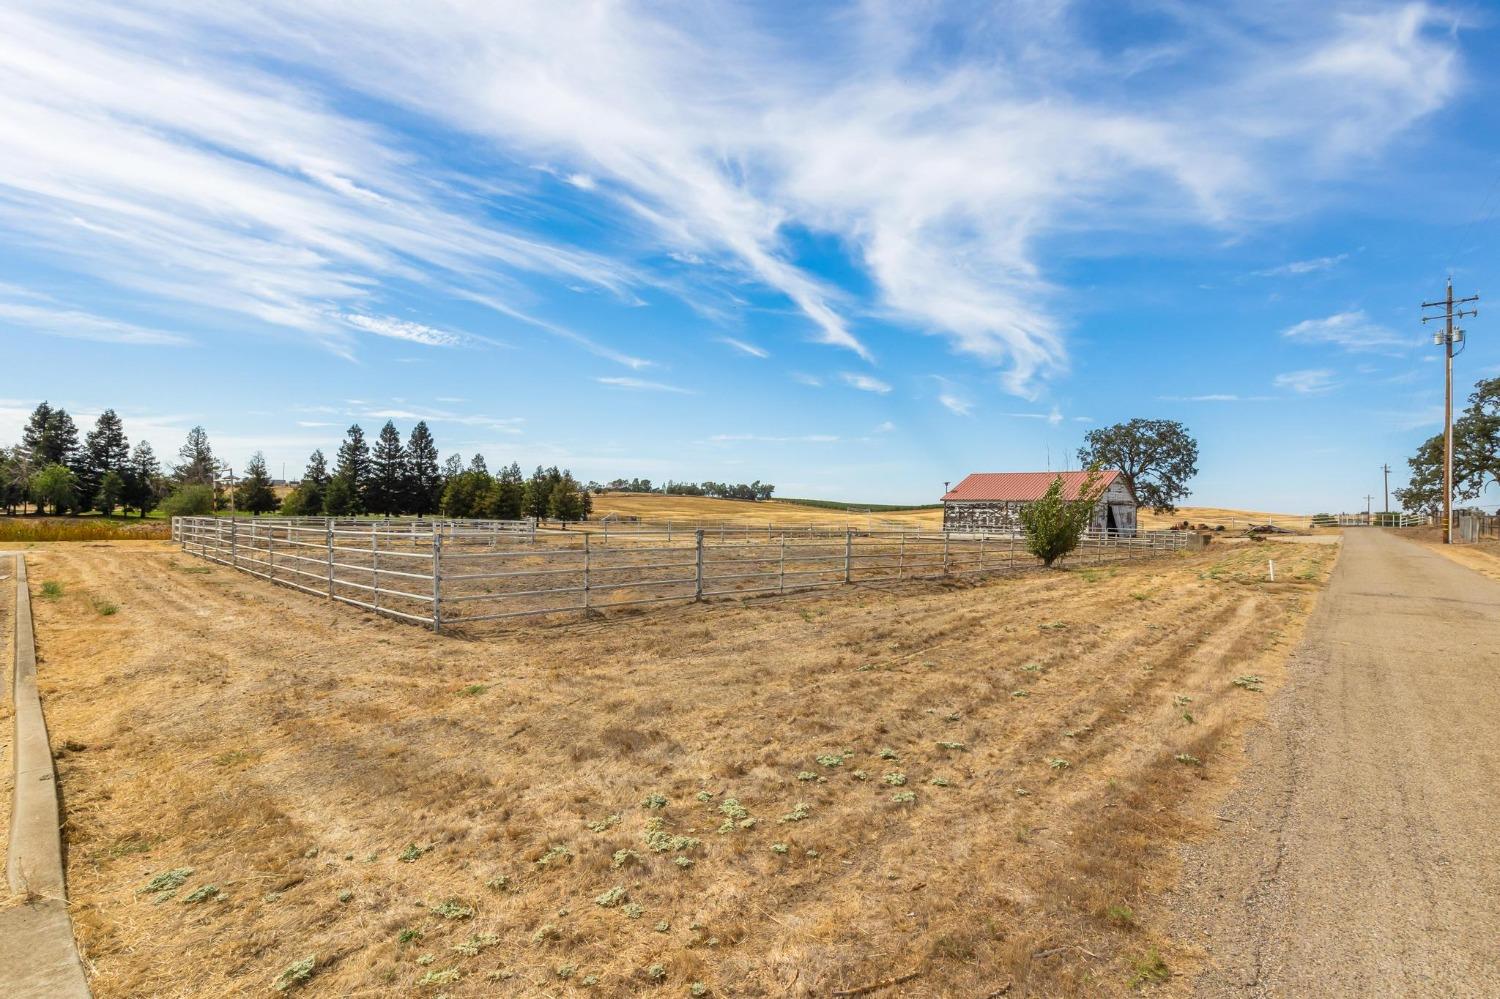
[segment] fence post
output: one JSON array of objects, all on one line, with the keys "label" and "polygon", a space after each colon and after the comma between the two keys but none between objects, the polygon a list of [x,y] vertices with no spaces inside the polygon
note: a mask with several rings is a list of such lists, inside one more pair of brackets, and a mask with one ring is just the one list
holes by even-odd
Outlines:
[{"label": "fence post", "polygon": [[583,609],[588,610],[590,606],[590,588],[591,584],[590,573],[591,550],[590,541],[590,535],[585,532],[584,539],[583,588]]},{"label": "fence post", "polygon": [[778,590],[779,594],[785,594],[785,576],[786,554],[786,538],[783,536],[780,543],[780,553]]},{"label": "fence post", "polygon": [[231,518],[230,525],[231,529],[230,534],[230,543],[231,567],[237,570],[237,522]]},{"label": "fence post", "polygon": [[695,531],[696,564],[695,579],[695,601],[701,601],[703,596],[704,540],[704,531],[700,528]]},{"label": "fence post", "polygon": [[943,575],[947,575],[949,570],[949,534],[945,531],[943,534],[943,548],[942,571]]},{"label": "fence post", "polygon": [[433,611],[433,631],[440,634],[442,621],[441,616],[441,531],[435,530],[432,535]]},{"label": "fence post", "polygon": [[379,598],[378,557],[379,553],[378,546],[378,527],[372,523],[371,528],[372,583],[372,603],[377,614],[379,610]]},{"label": "fence post", "polygon": [[333,558],[334,554],[333,523],[332,518],[325,519],[327,564],[327,594],[330,601],[334,596],[334,571]]},{"label": "fence post", "polygon": [[986,536],[982,534],[980,536],[978,567],[980,573],[982,574],[985,568],[985,548]]},{"label": "fence post", "polygon": [[846,541],[844,557],[844,582],[848,584],[852,583],[852,528],[846,527]]},{"label": "fence post", "polygon": [[904,552],[906,540],[906,533],[903,531],[900,538],[900,546],[898,552],[898,580],[904,578]]}]

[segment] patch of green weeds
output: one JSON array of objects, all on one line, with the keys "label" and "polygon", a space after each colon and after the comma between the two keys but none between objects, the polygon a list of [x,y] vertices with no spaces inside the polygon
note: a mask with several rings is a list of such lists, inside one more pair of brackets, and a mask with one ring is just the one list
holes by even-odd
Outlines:
[{"label": "patch of green weeds", "polygon": [[600,820],[589,821],[586,826],[592,831],[596,833],[603,833],[621,821],[622,816],[618,813],[614,813]]},{"label": "patch of green weeds", "polygon": [[584,976],[581,980],[581,984],[585,987],[592,987],[598,984],[599,980],[599,976],[592,974]]},{"label": "patch of green weeds", "polygon": [[475,913],[474,907],[467,906],[454,899],[450,899],[429,908],[434,914],[450,920],[465,920],[473,917]]},{"label": "patch of green weeds", "polygon": [[891,798],[892,801],[899,804],[907,804],[915,802],[915,792],[908,790],[894,793]]},{"label": "patch of green weeds", "polygon": [[890,760],[895,760],[898,758],[896,752],[889,747],[883,747],[878,750],[877,754],[881,759]]},{"label": "patch of green weeds", "polygon": [[1184,710],[1181,714],[1182,721],[1186,724],[1195,724],[1196,720],[1193,714],[1189,711]]},{"label": "patch of green weeds", "polygon": [[683,852],[697,848],[701,841],[695,837],[670,833],[665,830],[663,820],[657,816],[647,821],[644,837],[647,846],[654,852]]},{"label": "patch of green weeds", "polygon": [[689,994],[693,997],[703,997],[709,995],[709,989],[703,982],[693,982],[689,987]]},{"label": "patch of green weeds", "polygon": [[398,856],[398,860],[408,863],[413,863],[432,850],[432,846],[422,846],[412,843],[407,846]]},{"label": "patch of green weeds", "polygon": [[1252,674],[1239,676],[1232,682],[1234,686],[1253,692],[1259,692],[1263,691],[1264,680],[1257,675]]},{"label": "patch of green weeds", "polygon": [[96,598],[92,604],[95,611],[102,616],[112,616],[118,613],[119,609],[118,605],[110,601]]},{"label": "patch of green weeds", "polygon": [[220,894],[220,889],[215,885],[210,884],[201,886],[190,893],[183,900],[184,903],[196,903],[206,901],[214,898]]},{"label": "patch of green weeds", "polygon": [[707,803],[711,801],[714,796],[713,793],[705,790],[697,793],[696,798],[699,802]]},{"label": "patch of green weeds", "polygon": [[657,922],[654,927],[655,932],[666,933],[670,931],[670,922],[664,919]]},{"label": "patch of green weeds", "polygon": [[573,851],[565,845],[559,844],[554,844],[538,859],[533,864],[538,867],[549,867],[561,865],[574,857]]},{"label": "patch of green weeds", "polygon": [[131,838],[115,842],[103,851],[105,856],[111,858],[118,858],[124,856],[149,852],[154,844],[154,840],[143,838]]},{"label": "patch of green weeds", "polygon": [[487,880],[485,883],[486,888],[497,891],[503,891],[508,890],[510,883],[508,875],[500,874]]},{"label": "patch of green weeds", "polygon": [[1174,696],[1173,702],[1175,707],[1185,707],[1192,703],[1193,698],[1179,694]]},{"label": "patch of green weeds", "polygon": [[457,691],[458,696],[471,697],[477,696],[486,693],[489,689],[487,685],[475,683],[466,686]]},{"label": "patch of green weeds", "polygon": [[882,779],[885,784],[893,786],[901,786],[905,785],[907,781],[907,777],[903,772],[897,771],[885,773]]},{"label": "patch of green weeds", "polygon": [[681,868],[686,869],[694,866],[695,862],[693,859],[685,856],[679,856],[674,859],[674,863]]},{"label": "patch of green weeds", "polygon": [[595,898],[594,902],[598,906],[606,908],[618,906],[628,899],[628,891],[624,886],[616,885]]},{"label": "patch of green weeds", "polygon": [[844,762],[846,757],[841,754],[826,754],[817,756],[816,762],[822,766],[827,768],[840,767]]},{"label": "patch of green weeds", "polygon": [[194,869],[189,867],[182,867],[169,870],[158,874],[151,878],[143,888],[139,890],[137,894],[152,894],[157,895],[159,901],[171,897],[185,882],[194,873]]},{"label": "patch of green weeds", "polygon": [[663,981],[667,976],[667,972],[665,968],[662,964],[657,963],[648,967],[647,972],[647,977],[653,981]]},{"label": "patch of green weeds", "polygon": [[658,793],[651,793],[643,800],[643,806],[652,810],[658,810],[666,807],[669,801],[665,796]]},{"label": "patch of green weeds", "polygon": [[621,849],[614,852],[611,862],[611,868],[617,870],[629,864],[638,862],[639,856],[635,851],[627,849]]},{"label": "patch of green weeds", "polygon": [[575,964],[571,963],[565,963],[555,968],[555,973],[558,978],[565,980],[572,978],[575,974],[577,969]]},{"label": "patch of green weeds", "polygon": [[797,779],[798,781],[807,782],[819,780],[819,775],[813,772],[807,771],[798,772]]},{"label": "patch of green weeds", "polygon": [[951,786],[951,782],[946,778],[942,776],[935,776],[928,781],[928,783],[933,786],[946,788]]},{"label": "patch of green weeds", "polygon": [[1191,754],[1185,753],[1179,753],[1173,757],[1178,763],[1189,766],[1201,766],[1201,760],[1197,757]]},{"label": "patch of green weeds", "polygon": [[1058,757],[1048,758],[1046,762],[1051,769],[1056,770],[1064,770],[1070,768],[1070,763],[1066,759]]},{"label": "patch of green weeds", "polygon": [[445,969],[428,971],[418,980],[417,985],[427,987],[457,983],[462,977],[462,972],[455,967]]},{"label": "patch of green weeds", "polygon": [[622,907],[622,910],[628,919],[638,919],[644,914],[644,910],[642,906],[633,902],[629,902]]},{"label": "patch of green weeds", "polygon": [[1110,905],[1106,910],[1106,918],[1111,922],[1121,926],[1133,926],[1135,922],[1135,916],[1132,910],[1127,904]]},{"label": "patch of green weeds", "polygon": [[1013,691],[1011,695],[1014,698],[1028,698],[1031,693],[1027,690],[1022,689]]},{"label": "patch of green weeds", "polygon": [[429,953],[424,953],[416,958],[416,962],[415,963],[421,966],[428,966],[434,963],[436,959],[436,955]]},{"label": "patch of green weeds", "polygon": [[543,924],[533,933],[530,939],[533,944],[539,944],[560,939],[561,934],[558,928],[552,924]]},{"label": "patch of green weeds", "polygon": [[408,927],[401,930],[397,936],[397,943],[402,946],[421,940],[424,935],[422,930]]},{"label": "patch of green weeds", "polygon": [[725,816],[725,820],[719,827],[717,831],[722,834],[732,832],[735,828],[746,829],[754,828],[755,820],[736,798],[730,797],[720,802],[718,811]]},{"label": "patch of green weeds", "polygon": [[952,741],[939,741],[937,744],[940,748],[957,751],[964,751],[966,748],[966,744],[962,742]]},{"label": "patch of green weeds", "polygon": [[851,776],[860,781],[866,781],[868,778],[868,773],[860,768],[852,772]]},{"label": "patch of green weeds", "polygon": [[498,945],[499,937],[494,934],[475,934],[460,943],[453,945],[452,950],[468,957],[473,957],[491,947]]},{"label": "patch of green weeds", "polygon": [[779,823],[799,822],[810,816],[810,806],[802,802],[800,802],[795,805],[793,810],[777,819]]},{"label": "patch of green weeds", "polygon": [[1068,626],[1066,622],[1056,621],[1043,623],[1038,627],[1042,630],[1065,630]]},{"label": "patch of green weeds", "polygon": [[46,599],[53,600],[60,598],[64,593],[63,585],[60,582],[48,580],[43,582],[41,589],[41,596]]},{"label": "patch of green weeds", "polygon": [[275,991],[287,992],[307,982],[312,976],[315,970],[317,962],[316,955],[311,955],[291,964],[280,973],[273,982],[272,987]]},{"label": "patch of green weeds", "polygon": [[784,843],[772,843],[769,849],[774,853],[781,855],[787,855],[789,847]]},{"label": "patch of green weeds", "polygon": [[1171,973],[1164,960],[1156,949],[1152,948],[1145,954],[1131,961],[1132,974],[1129,980],[1130,987],[1138,987],[1144,984],[1164,982],[1170,979]]}]

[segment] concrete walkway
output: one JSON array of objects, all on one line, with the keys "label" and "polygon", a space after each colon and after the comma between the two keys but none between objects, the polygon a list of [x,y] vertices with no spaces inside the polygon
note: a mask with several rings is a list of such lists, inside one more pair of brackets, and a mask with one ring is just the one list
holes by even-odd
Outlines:
[{"label": "concrete walkway", "polygon": [[1190,852],[1176,903],[1181,934],[1203,945],[1212,966],[1195,987],[1204,996],[1500,996],[1500,662],[1500,584],[1382,529],[1347,530],[1340,560],[1291,664],[1291,680],[1273,702],[1270,725],[1249,741],[1249,765],[1221,814],[1227,821],[1221,834]]},{"label": "concrete walkway", "polygon": [[8,843],[7,875],[11,893],[22,901],[0,909],[0,994],[10,999],[87,999],[89,992],[68,916],[60,828],[60,813],[54,766],[37,689],[34,639],[24,557],[16,556],[15,659],[11,688],[14,699],[14,794]]}]

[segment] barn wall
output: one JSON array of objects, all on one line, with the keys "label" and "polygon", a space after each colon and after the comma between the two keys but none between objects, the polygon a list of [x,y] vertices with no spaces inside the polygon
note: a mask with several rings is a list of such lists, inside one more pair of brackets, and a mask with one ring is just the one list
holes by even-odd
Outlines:
[{"label": "barn wall", "polygon": [[[1019,533],[1021,529],[1018,515],[1025,502],[1015,501],[945,501],[943,530],[957,532]],[[1121,482],[1116,482],[1099,498],[1090,527],[1099,532],[1108,528],[1108,511],[1113,508],[1116,530],[1123,535],[1132,536],[1137,532],[1136,506],[1128,489]]]}]

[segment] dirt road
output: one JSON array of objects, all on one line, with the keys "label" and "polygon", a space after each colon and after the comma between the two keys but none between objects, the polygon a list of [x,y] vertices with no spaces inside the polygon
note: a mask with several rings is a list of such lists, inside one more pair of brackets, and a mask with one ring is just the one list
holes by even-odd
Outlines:
[{"label": "dirt road", "polygon": [[1189,856],[1177,900],[1181,931],[1202,944],[1212,968],[1197,981],[1197,994],[1208,996],[1471,996],[1500,994],[1500,708],[1500,584],[1384,531],[1347,531],[1342,555],[1271,712],[1271,724],[1250,741],[1242,785],[1222,810],[1225,830]]}]

